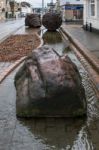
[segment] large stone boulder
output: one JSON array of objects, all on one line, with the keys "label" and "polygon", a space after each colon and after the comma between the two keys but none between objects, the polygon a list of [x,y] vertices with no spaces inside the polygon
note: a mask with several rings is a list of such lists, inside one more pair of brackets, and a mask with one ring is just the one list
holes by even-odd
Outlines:
[{"label": "large stone boulder", "polygon": [[60,57],[55,50],[52,49],[47,46],[44,46],[40,48],[33,51],[32,56],[28,57],[24,64],[20,69],[16,75],[15,78],[15,85],[17,94],[16,97],[16,106],[17,116],[22,117],[73,117],[82,116],[86,114],[86,101],[85,94],[80,75],[75,65],[70,59],[68,56]]},{"label": "large stone boulder", "polygon": [[44,26],[46,28],[50,31],[54,31],[60,27],[62,23],[62,19],[61,15],[57,13],[56,13],[51,12],[47,13],[43,16],[42,21],[42,23]]},{"label": "large stone boulder", "polygon": [[41,26],[41,22],[40,15],[38,14],[27,14],[25,18],[25,26],[34,27],[34,28],[39,27]]}]

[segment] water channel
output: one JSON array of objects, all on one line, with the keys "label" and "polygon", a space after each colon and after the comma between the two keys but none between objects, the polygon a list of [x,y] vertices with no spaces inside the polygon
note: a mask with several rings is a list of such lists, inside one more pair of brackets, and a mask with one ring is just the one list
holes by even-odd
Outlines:
[{"label": "water channel", "polygon": [[97,98],[91,82],[90,81],[87,71],[86,71],[73,52],[73,51],[70,50],[69,45],[69,41],[66,41],[63,39],[58,31],[56,32],[51,33],[45,30],[42,30],[41,33],[44,43],[54,48],[60,55],[67,54],[71,59],[77,66],[82,77],[82,82],[85,88],[88,107],[87,117],[85,118],[70,119],[64,118],[57,119],[53,118],[47,119],[49,118],[35,119],[22,119],[16,118],[16,110],[15,106],[16,102],[16,93],[14,85],[14,77],[18,69],[18,68],[5,79],[0,86],[0,150],[55,150],[94,150],[94,149],[98,150],[99,148],[99,141],[98,143],[99,135],[99,102]]}]

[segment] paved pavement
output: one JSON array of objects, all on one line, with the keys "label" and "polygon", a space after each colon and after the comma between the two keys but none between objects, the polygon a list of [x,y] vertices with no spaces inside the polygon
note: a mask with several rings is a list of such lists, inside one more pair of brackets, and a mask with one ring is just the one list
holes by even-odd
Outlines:
[{"label": "paved pavement", "polygon": [[[23,19],[12,20],[4,21],[0,22],[0,42],[1,42],[6,39],[6,38],[12,34],[13,34],[18,30],[23,27],[24,23],[24,19],[22,18]],[[3,78],[6,74],[5,72],[9,70],[7,69],[11,69],[11,65],[13,68],[13,62],[0,62],[0,82],[1,82]]]},{"label": "paved pavement", "polygon": [[17,30],[24,25],[24,19],[22,18],[23,19],[12,20],[1,22],[0,23],[0,43],[2,41],[11,34]]},{"label": "paved pavement", "polygon": [[95,33],[87,31],[84,30],[81,25],[67,25],[65,24],[61,27],[63,27],[65,31],[72,35],[72,37],[76,39],[83,45],[94,55],[99,59],[99,34],[97,33]]}]

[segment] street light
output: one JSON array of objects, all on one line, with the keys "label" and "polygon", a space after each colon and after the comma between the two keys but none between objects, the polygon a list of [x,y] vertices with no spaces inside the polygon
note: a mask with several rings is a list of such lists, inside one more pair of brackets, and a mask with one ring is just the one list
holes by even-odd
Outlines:
[{"label": "street light", "polygon": [[44,0],[42,0],[42,17],[44,13]]}]

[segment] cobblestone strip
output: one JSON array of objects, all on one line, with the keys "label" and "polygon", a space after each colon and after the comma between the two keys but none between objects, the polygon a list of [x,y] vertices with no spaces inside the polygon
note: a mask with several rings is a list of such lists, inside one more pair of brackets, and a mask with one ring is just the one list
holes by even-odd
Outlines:
[{"label": "cobblestone strip", "polygon": [[72,43],[70,46],[70,47],[74,52],[80,61],[86,69],[88,72],[88,74],[94,86],[94,90],[96,91],[98,98],[99,96],[99,74],[94,70],[90,64],[89,62],[88,64],[88,62],[84,57],[75,47],[75,45],[74,47]]},{"label": "cobblestone strip", "polygon": [[14,70],[18,65],[24,61],[26,57],[23,57],[19,60],[18,60],[10,65],[11,66],[7,67],[6,68],[0,75],[0,83]]},{"label": "cobblestone strip", "polygon": [[[87,57],[85,57],[86,53],[84,56],[81,52],[81,51],[78,50],[78,46],[75,46],[74,42],[70,41],[70,47],[74,52],[80,61],[86,69],[88,72],[88,74],[93,84],[94,90],[95,90],[98,97],[99,99],[99,64],[98,59],[96,62],[94,59],[91,60],[90,56],[91,58],[90,54],[87,59]],[[66,40],[67,40],[67,35],[65,35],[67,34],[63,35]],[[97,67],[93,67],[92,64],[93,63],[94,63],[94,60],[95,62],[95,64],[93,64]],[[89,62],[91,61],[93,62],[91,63]],[[61,33],[64,34],[64,33],[65,32]],[[88,60],[90,59],[90,61]],[[88,52],[87,54],[88,55]]]},{"label": "cobblestone strip", "polygon": [[[2,70],[2,72],[0,72],[0,84],[13,70],[26,59],[26,56],[21,58],[21,59],[18,60],[13,63],[7,65],[5,65],[6,64],[6,62],[3,62],[3,64],[0,66],[0,70]],[[36,33],[36,35],[38,36],[41,42],[40,45],[37,48],[41,47],[43,45],[43,41],[42,38]],[[5,67],[4,67],[5,66]],[[3,70],[2,69],[3,69]]]}]

